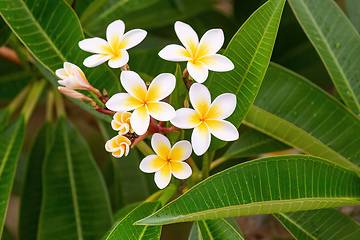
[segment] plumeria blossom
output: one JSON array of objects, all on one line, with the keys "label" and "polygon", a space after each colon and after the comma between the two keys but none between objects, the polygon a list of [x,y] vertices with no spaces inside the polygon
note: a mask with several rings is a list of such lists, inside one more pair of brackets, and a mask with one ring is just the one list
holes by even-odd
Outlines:
[{"label": "plumeria blossom", "polygon": [[90,90],[94,88],[89,84],[89,83],[86,78],[84,73],[83,72],[79,67],[74,64],[68,62],[64,62],[63,66],[65,67],[55,71],[55,73],[61,80],[58,81],[58,83],[64,86],[69,89],[77,89]]},{"label": "plumeria blossom", "polygon": [[112,68],[119,68],[125,65],[129,60],[129,56],[126,50],[127,50],[137,45],[146,37],[147,33],[145,30],[139,29],[134,29],[124,34],[125,30],[125,26],[124,22],[120,20],[116,20],[110,24],[107,28],[106,33],[106,37],[107,41],[101,38],[96,37],[92,38],[85,39],[79,42],[79,47],[83,50],[95,54],[85,59],[83,63],[86,67],[94,67],[108,61],[108,65]]},{"label": "plumeria blossom", "polygon": [[165,60],[178,62],[179,61],[187,61],[187,68],[190,75],[196,82],[202,83],[208,78],[208,70],[222,72],[234,69],[233,63],[226,57],[215,53],[220,50],[224,42],[224,35],[222,29],[211,29],[205,33],[199,42],[197,34],[189,25],[179,21],[175,22],[175,31],[179,39],[184,46],[173,44],[168,45],[159,52],[159,56]]},{"label": "plumeria blossom", "polygon": [[211,139],[211,134],[220,139],[226,141],[235,141],[239,136],[237,129],[230,122],[223,120],[232,114],[236,106],[236,95],[229,93],[220,94],[211,104],[211,98],[209,90],[204,85],[196,83],[191,86],[189,93],[190,101],[194,109],[186,108],[182,108],[176,111],[176,117],[170,120],[173,125],[179,128],[188,129],[194,128],[191,138],[193,149],[196,155],[203,155],[209,147]]},{"label": "plumeria blossom", "polygon": [[69,88],[59,86],[58,89],[60,92],[72,98],[74,98],[82,101],[93,102],[93,100],[92,99],[88,97],[83,94],[71,89],[67,89]]},{"label": "plumeria blossom", "polygon": [[188,164],[183,161],[190,157],[192,151],[190,142],[185,140],[177,142],[172,147],[168,138],[161,134],[155,133],[151,140],[151,144],[156,154],[157,155],[150,155],[144,158],[140,164],[140,168],[143,172],[150,173],[155,172],[155,182],[157,186],[161,189],[165,188],[169,183],[171,179],[171,175],[179,179],[185,179],[189,177],[192,173],[192,169]]},{"label": "plumeria blossom", "polygon": [[132,71],[123,71],[120,76],[121,84],[128,93],[118,93],[114,95],[107,101],[106,106],[109,109],[113,111],[129,111],[134,110],[130,118],[130,123],[136,134],[143,135],[148,129],[150,122],[150,116],[160,121],[168,121],[175,116],[175,111],[173,107],[167,103],[159,101],[170,95],[173,90],[174,90],[176,81],[175,76],[169,73],[163,73],[157,76],[151,83],[148,89],[147,89],[145,84],[138,74]]},{"label": "plumeria blossom", "polygon": [[127,156],[129,152],[130,148],[131,142],[128,138],[120,135],[118,135],[107,141],[105,145],[105,149],[109,152],[111,152],[114,157],[119,158],[123,156],[123,155]]},{"label": "plumeria blossom", "polygon": [[119,131],[119,135],[124,135],[128,133],[129,132],[133,132],[130,122],[131,113],[127,112],[116,112],[113,117],[113,121],[112,119],[111,124],[112,128],[116,131]]}]

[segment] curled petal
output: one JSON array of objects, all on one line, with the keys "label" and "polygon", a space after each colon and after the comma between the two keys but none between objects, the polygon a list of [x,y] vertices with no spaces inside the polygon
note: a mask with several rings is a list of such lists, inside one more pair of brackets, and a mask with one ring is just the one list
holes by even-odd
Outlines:
[{"label": "curled petal", "polygon": [[130,119],[130,123],[132,127],[136,134],[141,135],[143,135],[147,130],[149,126],[150,121],[150,117],[146,106],[141,106],[137,108],[136,108],[132,114],[131,118]]},{"label": "curled petal", "polygon": [[194,83],[191,87],[189,91],[189,95],[191,103],[195,110],[203,117],[205,116],[209,109],[211,104],[211,96],[209,91],[206,86],[203,85],[198,83]]},{"label": "curled petal", "polygon": [[186,129],[190,129],[196,127],[199,123],[200,125],[200,120],[201,116],[195,110],[188,108],[182,108],[176,111],[176,116],[172,119],[170,121],[173,125],[179,128]]},{"label": "curled petal", "polygon": [[187,163],[183,162],[178,162],[174,161],[170,163],[171,171],[171,172],[176,178],[181,179],[185,179],[191,176],[192,172],[192,170],[190,166]]},{"label": "curled petal", "polygon": [[94,37],[95,38],[91,38],[85,39],[79,42],[78,44],[81,49],[88,52],[95,53],[109,53],[111,49],[108,42],[102,38]]},{"label": "curled petal", "polygon": [[125,65],[129,60],[129,56],[126,50],[119,50],[118,53],[119,54],[115,57],[110,58],[109,62],[108,60],[108,65],[112,68],[119,68]]},{"label": "curled petal", "polygon": [[66,72],[64,68],[60,69],[57,69],[55,72],[55,73],[60,79],[64,79],[68,77],[69,76],[67,72]]},{"label": "curled petal", "polygon": [[83,87],[78,83],[78,82],[75,77],[76,76],[70,76],[64,80],[59,80],[58,83],[64,86],[69,89],[88,89]]},{"label": "curled petal", "polygon": [[141,42],[143,41],[147,34],[148,33],[144,30],[140,29],[133,29],[124,34],[124,35],[120,43],[119,49],[124,49],[126,50],[131,48],[137,45]]},{"label": "curled petal", "polygon": [[189,62],[187,64],[187,68],[190,75],[196,82],[201,83],[202,83],[207,79],[208,75],[208,69],[206,65],[200,61],[193,62],[195,63]]},{"label": "curled petal", "polygon": [[109,152],[111,152],[114,157],[118,157],[119,158],[123,156],[125,153],[125,156],[127,156],[130,148],[128,147],[131,145],[131,141],[127,138],[123,136],[118,135],[107,141],[105,145],[105,149]]},{"label": "curled petal", "polygon": [[118,94],[114,94],[105,104],[107,108],[113,111],[127,111],[132,110],[143,105],[143,103],[138,100],[127,93],[116,93]]},{"label": "curled petal", "polygon": [[64,69],[67,75],[70,76],[71,74],[71,70],[70,70],[72,66],[76,66],[75,65],[69,62],[64,62],[63,67],[64,65]]},{"label": "curled petal", "polygon": [[121,20],[117,20],[109,24],[106,30],[106,38],[114,52],[115,51],[117,50],[121,40],[123,37],[125,29],[125,25],[123,21]]},{"label": "curled petal", "polygon": [[146,101],[158,101],[163,99],[171,94],[175,87],[176,81],[176,79],[174,75],[169,73],[163,73],[154,78],[149,87],[146,97]]},{"label": "curled petal", "polygon": [[81,69],[76,66],[75,67],[71,67],[71,71],[72,71],[78,83],[85,89],[90,89],[92,87],[87,80],[85,76],[85,75]]},{"label": "curled petal", "polygon": [[168,138],[161,134],[157,133],[156,133],[152,136],[151,143],[152,147],[157,155],[161,157],[162,159],[167,160],[168,160],[169,154],[171,149],[171,145],[169,140],[168,139]]},{"label": "curled petal", "polygon": [[95,67],[105,62],[111,58],[111,55],[98,54],[94,54],[94,55],[88,57],[84,60],[83,64],[87,67],[92,68],[90,67]]},{"label": "curled petal", "polygon": [[149,155],[142,160],[139,167],[140,167],[140,170],[146,173],[152,173],[157,171],[163,167],[164,165],[168,163],[169,162],[165,160],[156,155]]},{"label": "curled petal", "polygon": [[144,82],[137,73],[136,73],[132,71],[122,71],[120,77],[121,83],[125,90],[132,96],[140,100],[144,101],[146,97],[147,91],[146,86]]},{"label": "curled petal", "polygon": [[79,100],[90,100],[89,98],[84,95],[83,94],[71,89],[64,87],[60,87],[59,85],[58,89],[59,91],[68,96]]},{"label": "curled petal", "polygon": [[165,165],[155,173],[155,182],[157,186],[161,189],[165,188],[169,183],[171,179],[171,173],[170,164],[168,163]]},{"label": "curled petal", "polygon": [[218,54],[214,54],[210,55],[207,55],[200,58],[197,60],[203,62],[207,67],[209,70],[214,71],[222,72],[229,71],[234,69],[234,66],[232,62],[226,57],[222,55]]},{"label": "curled petal", "polygon": [[230,122],[223,120],[206,120],[206,124],[207,124],[211,133],[217,138],[224,141],[234,141],[238,139],[239,138],[239,134],[237,129],[236,129],[234,125],[233,126]]},{"label": "curled petal", "polygon": [[224,42],[224,35],[222,30],[220,29],[211,29],[206,32],[202,37],[199,44],[198,49],[196,56],[199,57],[204,56],[210,54],[214,54],[220,50]]},{"label": "curled petal", "polygon": [[210,145],[211,137],[210,132],[208,127],[205,123],[201,123],[201,124],[194,128],[194,130],[191,137],[191,143],[193,147],[194,153],[199,156],[205,153],[207,149],[208,149]]},{"label": "curled petal", "polygon": [[174,161],[183,161],[187,159],[191,156],[192,151],[192,147],[189,141],[184,140],[178,142],[171,148],[169,156],[169,160]]},{"label": "curled petal", "polygon": [[181,61],[187,61],[191,59],[191,55],[189,54],[188,50],[183,47],[179,45],[174,44],[170,44],[161,50],[158,54],[160,57],[166,60],[171,61],[176,61],[174,62]]},{"label": "curled petal", "polygon": [[147,105],[148,110],[150,115],[157,120],[162,121],[168,121],[175,117],[175,111],[173,107],[169,104],[164,102],[148,102]]},{"label": "curled petal", "polygon": [[213,102],[210,107],[208,112],[205,117],[207,119],[224,119],[228,117],[234,112],[236,105],[236,96],[233,94],[229,93],[226,93],[219,95]]},{"label": "curled petal", "polygon": [[178,20],[175,24],[175,31],[178,37],[181,42],[185,47],[187,49],[192,53],[192,57],[194,57],[196,53],[199,41],[196,32],[192,29],[190,25],[184,23],[179,21]]}]

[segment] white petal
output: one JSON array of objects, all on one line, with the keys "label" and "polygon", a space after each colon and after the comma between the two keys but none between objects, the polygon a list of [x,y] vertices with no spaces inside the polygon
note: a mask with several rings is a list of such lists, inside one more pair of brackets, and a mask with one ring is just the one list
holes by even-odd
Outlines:
[{"label": "white petal", "polygon": [[168,138],[161,134],[157,133],[155,133],[152,137],[151,141],[151,145],[157,155],[161,157],[163,159],[167,161],[170,153],[171,147],[170,141],[168,139]]},{"label": "white petal", "polygon": [[174,161],[183,161],[187,159],[191,156],[192,151],[192,147],[189,141],[183,140],[174,144],[174,145],[171,149],[169,156],[169,160]]},{"label": "white petal", "polygon": [[169,73],[163,73],[154,78],[149,87],[147,92],[146,101],[158,101],[163,99],[171,94],[175,87],[176,81],[176,79],[174,75]]},{"label": "white petal", "polygon": [[187,163],[183,162],[171,162],[170,167],[171,168],[171,172],[174,176],[175,177],[179,179],[185,179],[191,176],[192,172],[192,170],[190,166]]},{"label": "white petal", "polygon": [[200,117],[201,117],[195,110],[188,108],[181,108],[176,111],[176,116],[172,119],[170,121],[173,125],[179,128],[184,129],[190,129],[196,127],[199,123],[200,125]]},{"label": "white petal", "polygon": [[57,69],[55,72],[55,73],[60,79],[64,79],[68,77],[68,75],[65,70],[64,68],[60,69]]},{"label": "white petal", "polygon": [[173,107],[169,104],[164,102],[148,102],[147,105],[148,110],[150,115],[155,119],[161,121],[168,121],[173,118],[175,117],[175,111]]},{"label": "white petal", "polygon": [[141,42],[143,41],[147,34],[148,33],[144,30],[140,29],[133,29],[124,34],[124,35],[120,43],[120,49],[124,49],[126,50],[131,48],[137,45]]},{"label": "white petal", "polygon": [[136,134],[141,135],[143,135],[147,130],[149,126],[150,121],[150,117],[145,105],[140,107],[136,108],[132,114],[132,115],[130,119],[130,123],[132,127]]},{"label": "white petal", "polygon": [[196,33],[191,27],[191,26],[182,22],[178,21],[175,24],[175,31],[178,37],[181,42],[185,47],[186,48],[192,52],[193,56],[194,56],[197,50],[197,47],[199,42],[198,37]]},{"label": "white petal", "polygon": [[125,25],[123,21],[121,20],[117,20],[109,24],[106,30],[106,37],[111,47],[114,51],[116,51],[120,42],[123,37],[125,29]]},{"label": "white petal", "polygon": [[110,51],[111,49],[107,41],[101,38],[95,37],[93,38],[91,38],[85,39],[79,42],[78,44],[81,49],[88,52],[95,53],[109,53],[109,49]]},{"label": "white petal", "polygon": [[198,48],[197,57],[200,57],[209,54],[214,54],[220,50],[224,42],[224,35],[222,30],[220,29],[211,29],[204,34],[200,41]]},{"label": "white petal", "polygon": [[234,125],[233,126],[230,122],[223,120],[206,120],[206,124],[207,124],[209,128],[211,133],[217,138],[224,141],[233,141],[238,139],[239,138],[239,134],[237,129],[236,129]]},{"label": "white petal", "polygon": [[204,123],[203,123],[195,127],[191,137],[191,143],[193,147],[194,153],[199,156],[205,153],[207,149],[208,149],[210,145],[211,137],[210,132],[207,125]]},{"label": "white petal", "polygon": [[64,69],[68,76],[71,75],[71,70],[70,70],[72,66],[76,66],[75,65],[69,62],[64,62],[63,67],[64,65]]},{"label": "white petal", "polygon": [[107,108],[113,111],[127,111],[132,110],[141,106],[143,103],[138,100],[127,93],[116,93],[118,94],[114,94],[105,104]]},{"label": "white petal", "polygon": [[130,71],[122,71],[120,77],[121,83],[125,90],[132,96],[140,100],[145,100],[146,95],[147,91],[145,83],[136,72]]},{"label": "white petal", "polygon": [[169,183],[171,179],[171,175],[170,164],[168,163],[155,173],[155,182],[157,186],[161,189],[165,188]]},{"label": "white petal", "polygon": [[161,168],[166,164],[167,164],[167,161],[164,160],[156,155],[148,155],[150,156],[146,156],[141,162],[139,167],[141,171],[145,172],[146,173],[152,173],[157,171]]},{"label": "white petal", "polygon": [[88,57],[84,60],[83,64],[87,67],[94,67],[99,65],[105,62],[110,59],[111,56],[109,55],[98,54],[94,54],[94,55]]},{"label": "white petal", "polygon": [[86,89],[92,88],[91,87],[91,86],[88,82],[84,74],[80,68],[72,67],[71,69],[74,74],[75,77],[77,81],[80,85]]},{"label": "white petal", "polygon": [[125,65],[129,60],[129,56],[126,50],[120,50],[118,56],[116,58],[112,58],[109,60],[108,65],[112,68],[119,68]]},{"label": "white petal", "polygon": [[203,117],[205,116],[209,109],[211,104],[211,96],[209,91],[206,86],[203,85],[198,83],[194,83],[191,87],[189,91],[189,95],[191,103],[195,110]]},{"label": "white petal", "polygon": [[158,55],[162,58],[169,61],[176,61],[174,62],[181,61],[187,61],[192,58],[189,55],[188,51],[183,47],[179,45],[173,44],[169,45],[168,45],[159,52]]},{"label": "white petal", "polygon": [[218,54],[211,54],[213,55],[208,55],[200,58],[197,60],[203,62],[207,67],[209,70],[214,71],[222,72],[229,71],[234,69],[234,66],[232,62],[226,57],[222,55]]},{"label": "white petal", "polygon": [[236,100],[236,95],[229,93],[225,93],[220,95],[213,101],[213,102],[210,107],[208,112],[205,117],[207,119],[224,119],[228,117],[234,112],[236,106],[237,98]]},{"label": "white petal", "polygon": [[206,65],[200,61],[196,61],[195,63],[188,62],[187,64],[187,68],[190,75],[196,82],[201,83],[202,83],[207,79],[208,75],[208,69]]}]

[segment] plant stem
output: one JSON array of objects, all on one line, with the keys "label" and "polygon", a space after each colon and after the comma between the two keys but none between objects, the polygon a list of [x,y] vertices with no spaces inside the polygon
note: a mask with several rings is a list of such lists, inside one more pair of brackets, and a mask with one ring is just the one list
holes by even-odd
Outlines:
[{"label": "plant stem", "polygon": [[136,146],[141,153],[145,156],[146,156],[150,155],[155,154],[151,148],[143,141],[139,141],[141,142],[138,142]]},{"label": "plant stem", "polygon": [[206,151],[203,157],[202,174],[202,179],[207,179],[205,178],[209,177],[210,167],[211,162],[214,155],[214,151],[210,152],[210,154],[207,150],[207,153]]},{"label": "plant stem", "polygon": [[62,96],[59,91],[54,91],[55,95],[55,104],[57,116],[58,118],[64,116],[65,118],[66,114],[64,102]]},{"label": "plant stem", "polygon": [[157,201],[164,192],[164,190],[160,190],[156,192],[149,196],[144,202],[150,202]]},{"label": "plant stem", "polygon": [[33,84],[29,93],[25,101],[25,103],[20,113],[24,115],[25,122],[29,122],[28,121],[37,103],[46,84],[46,81],[43,79],[39,81],[37,81]]},{"label": "plant stem", "polygon": [[223,156],[213,161],[210,166],[210,170],[211,170],[223,163],[229,159],[227,158],[226,158]]},{"label": "plant stem", "polygon": [[48,91],[47,95],[46,106],[46,121],[51,122],[52,120],[54,105],[54,91]]},{"label": "plant stem", "polygon": [[31,84],[28,84],[12,101],[7,107],[9,109],[10,113],[10,115],[22,104],[29,91],[31,87]]},{"label": "plant stem", "polygon": [[163,194],[158,198],[158,201],[160,201],[163,207],[176,193],[177,193],[180,185],[181,181],[172,181],[174,182],[170,183],[168,187],[167,187],[163,190]]}]

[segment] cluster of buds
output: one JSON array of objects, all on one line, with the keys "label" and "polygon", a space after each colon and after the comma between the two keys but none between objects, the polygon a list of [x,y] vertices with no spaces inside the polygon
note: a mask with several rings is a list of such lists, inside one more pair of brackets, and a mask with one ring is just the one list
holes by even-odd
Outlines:
[{"label": "cluster of buds", "polygon": [[[127,156],[131,146],[152,134],[151,144],[156,154],[147,156],[143,160],[140,165],[141,170],[148,173],[155,172],[155,182],[160,189],[166,187],[170,181],[172,175],[179,179],[186,179],[191,175],[192,171],[189,165],[184,161],[189,158],[193,149],[195,154],[199,156],[205,153],[210,145],[211,135],[225,141],[235,141],[239,136],[236,127],[224,119],[232,114],[236,106],[236,95],[229,93],[220,94],[212,103],[209,90],[202,83],[208,78],[208,70],[217,71],[230,71],[235,67],[227,57],[217,54],[224,42],[224,35],[221,29],[211,29],[199,40],[195,31],[187,24],[180,22],[175,22],[175,31],[179,39],[184,46],[173,44],[167,46],[158,53],[161,58],[171,61],[187,61],[187,67],[184,72],[184,81],[189,90],[189,98],[193,109],[187,107],[176,110],[168,103],[161,101],[172,93],[175,88],[176,80],[174,75],[169,73],[163,73],[154,78],[151,83],[146,84],[136,72],[130,71],[127,63],[129,59],[128,49],[140,43],[146,36],[147,32],[138,28],[125,33],[125,25],[120,19],[108,25],[106,32],[106,40],[97,37],[81,40],[78,45],[82,50],[96,54],[85,59],[83,64],[87,67],[95,67],[107,61],[109,66],[113,68],[121,68],[120,81],[126,92],[122,93],[116,93],[108,99],[107,94],[102,95],[100,91],[90,85],[81,69],[73,64],[64,62],[64,68],[56,71],[56,75],[60,78],[59,83],[66,87],[58,87],[61,92],[71,97],[90,102],[98,112],[114,115],[110,125],[119,134],[105,143],[105,149],[115,157]],[[179,141],[171,147],[170,142],[163,134],[170,131],[176,131],[180,129],[194,129],[191,138],[191,143],[185,140]],[[74,90],[77,89],[92,91],[104,103],[105,109],[101,108],[90,98]],[[170,121],[174,127],[164,127],[164,121]],[[192,84],[193,79],[196,83]]]}]

